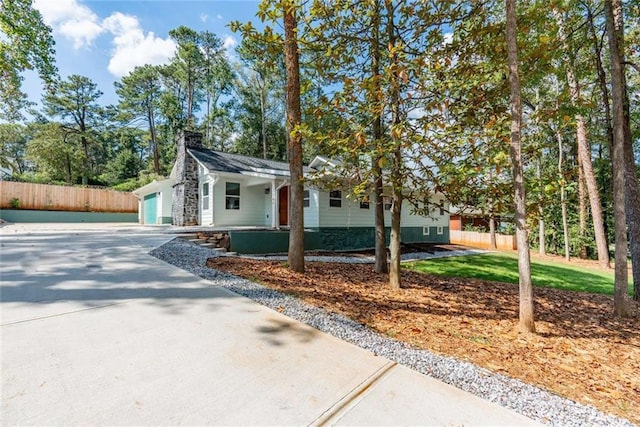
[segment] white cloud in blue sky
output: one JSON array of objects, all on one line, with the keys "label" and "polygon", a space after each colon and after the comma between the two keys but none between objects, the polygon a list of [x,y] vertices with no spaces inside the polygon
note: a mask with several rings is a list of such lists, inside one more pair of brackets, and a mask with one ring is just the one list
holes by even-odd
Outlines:
[{"label": "white cloud in blue sky", "polygon": [[49,0],[35,0],[34,5],[41,13],[45,22],[53,28],[54,35],[59,34],[73,42],[74,49],[91,48],[96,38],[104,33],[110,36],[112,46],[107,70],[113,75],[119,77],[126,75],[137,66],[148,64],[155,65],[167,63],[174,54],[176,46],[171,39],[158,37],[152,32],[143,30],[136,16],[115,12],[101,20],[90,8],[76,0],[58,0],[54,2]]},{"label": "white cloud in blue sky", "polygon": [[55,1],[45,0],[35,0],[34,5],[41,13],[45,23],[53,28],[54,32],[60,34],[73,42],[74,48],[79,49],[79,48],[91,46],[95,38],[104,31],[99,22],[99,18],[91,9],[84,5],[78,4],[76,0],[59,0]]},{"label": "white cloud in blue sky", "polygon": [[[63,79],[72,74],[84,75],[95,82],[104,94],[100,103],[111,104],[118,102],[113,84],[138,66],[148,64],[156,65],[168,63],[175,53],[176,46],[169,36],[169,31],[182,25],[192,28],[197,31],[210,30],[221,39],[229,57],[234,59],[234,51],[239,42],[239,36],[230,34],[227,22],[236,20],[242,22],[253,21],[258,28],[262,25],[255,15],[259,0],[199,0],[187,1],[173,0],[169,1],[131,0],[108,1],[72,0],[34,0],[34,7],[40,11],[46,24],[52,28],[56,46],[56,64]],[[25,89],[30,99],[37,103],[41,100],[42,86],[35,73],[25,73]]]},{"label": "white cloud in blue sky", "polygon": [[169,38],[165,39],[158,37],[152,32],[144,32],[140,26],[138,19],[134,16],[124,14],[117,12],[107,17],[103,22],[103,27],[109,31],[114,37],[113,42],[114,47],[108,67],[109,72],[118,77],[126,75],[136,67],[147,64],[156,65],[167,63],[174,54],[176,47],[175,43]]}]

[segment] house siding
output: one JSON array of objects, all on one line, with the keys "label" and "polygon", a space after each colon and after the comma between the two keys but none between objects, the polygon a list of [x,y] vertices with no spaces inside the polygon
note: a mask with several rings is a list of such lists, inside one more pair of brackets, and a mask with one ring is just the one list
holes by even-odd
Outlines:
[{"label": "house siding", "polygon": [[160,204],[159,202],[160,210],[157,220],[159,224],[172,224],[172,187],[168,185],[160,190]]},{"label": "house siding", "polygon": [[[375,247],[375,197],[370,197],[370,209],[361,209],[358,200],[347,199],[343,191],[342,207],[329,207],[329,193],[321,191],[316,191],[317,199],[318,226],[305,222],[305,227],[316,229],[319,233],[319,247],[328,250],[351,250]],[[405,201],[402,206],[401,229],[401,240],[405,243],[449,243],[449,217],[447,204],[444,205],[445,211],[441,216],[439,207],[432,208],[431,216],[427,217],[412,213],[412,206]],[[388,243],[390,239],[390,230],[391,216],[390,211],[385,211],[386,238]],[[437,205],[444,199],[436,196],[431,198],[432,203]]]},{"label": "house siding", "polygon": [[[241,178],[236,179],[222,178],[217,181],[214,189],[212,198],[213,202],[213,213],[215,220],[215,225],[226,226],[253,226],[265,224],[264,189],[263,185],[246,186],[246,182]],[[232,210],[226,209],[226,182],[240,183],[240,209],[236,210]]]},{"label": "house siding", "polygon": [[[209,171],[201,166],[199,166],[198,169],[199,176],[198,180],[199,186],[198,192],[199,190],[200,216],[200,225],[209,225],[213,224],[214,220],[213,209],[213,198],[214,186],[210,184],[212,181],[206,175]],[[209,193],[208,200],[207,209],[205,209],[205,200],[203,196],[203,187],[205,183],[209,183]]]},{"label": "house siding", "polygon": [[[347,199],[343,190],[342,207],[338,208],[329,206],[329,193],[321,191],[317,191],[317,203],[319,204],[316,211],[319,216],[318,222],[311,225],[310,221],[308,227],[316,227],[320,228],[333,227],[373,227],[375,219],[375,197],[371,196],[369,209],[360,209],[359,200]],[[440,215],[439,208],[435,207],[431,213],[431,217],[427,217],[411,213],[412,206],[405,201],[402,206],[401,217],[401,223],[402,227],[444,226],[448,227],[449,221],[448,207],[446,203],[444,215]],[[385,224],[390,226],[391,218],[390,211],[385,210]],[[436,204],[439,204],[442,198],[432,196],[431,201]],[[304,225],[307,226],[306,220]]]},{"label": "house siding", "polygon": [[[304,207],[304,224],[305,228],[320,228],[319,205],[319,200],[320,194],[319,190],[304,188],[309,191],[309,207]],[[327,197],[327,204],[328,202],[328,195]]]}]

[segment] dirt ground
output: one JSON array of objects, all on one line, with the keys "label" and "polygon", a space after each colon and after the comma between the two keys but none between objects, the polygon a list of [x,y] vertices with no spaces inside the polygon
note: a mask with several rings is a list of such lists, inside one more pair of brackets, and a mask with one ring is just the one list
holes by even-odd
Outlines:
[{"label": "dirt ground", "polygon": [[[374,274],[372,265],[365,265],[307,262],[305,275],[290,272],[283,262],[222,257],[209,259],[208,266],[253,280],[271,288],[294,295],[309,303],[333,312],[341,313],[382,333],[432,352],[456,357],[541,387],[559,395],[625,418],[640,425],[640,318],[623,320],[612,318],[612,297],[602,295],[535,288],[537,334],[525,335],[516,332],[518,305],[518,289],[516,285],[467,279],[446,278],[407,271],[402,272],[403,289],[396,291],[389,289],[386,275]],[[439,250],[452,249],[442,246]]]}]

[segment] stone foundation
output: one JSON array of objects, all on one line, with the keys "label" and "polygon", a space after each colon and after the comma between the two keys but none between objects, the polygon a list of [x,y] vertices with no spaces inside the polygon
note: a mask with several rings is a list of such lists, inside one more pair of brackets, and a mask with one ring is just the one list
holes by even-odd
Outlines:
[{"label": "stone foundation", "polygon": [[218,232],[206,231],[202,231],[197,233],[198,239],[203,239],[208,243],[213,244],[215,248],[223,248],[229,251],[230,247],[230,238],[228,232]]}]

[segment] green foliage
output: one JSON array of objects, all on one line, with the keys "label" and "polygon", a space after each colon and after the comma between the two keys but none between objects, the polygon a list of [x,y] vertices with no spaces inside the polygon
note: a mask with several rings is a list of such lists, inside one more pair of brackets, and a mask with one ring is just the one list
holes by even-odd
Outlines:
[{"label": "green foliage", "polygon": [[45,91],[49,90],[57,74],[57,70],[54,64],[55,60],[54,42],[51,28],[44,24],[41,14],[33,6],[31,0],[1,0],[0,5],[0,77],[0,118],[9,121],[16,121],[22,118],[22,110],[30,104],[21,88],[23,79],[23,72],[27,70],[35,70],[45,85]]},{"label": "green foliage", "polygon": [[50,181],[62,181],[68,184],[73,184],[82,173],[84,158],[84,154],[78,137],[74,134],[66,134],[58,123],[46,123],[32,126],[33,132],[33,139],[28,142],[26,150],[26,158],[33,162],[40,178],[46,177]]},{"label": "green foliage", "polygon": [[11,208],[15,209],[19,209],[21,204],[20,199],[15,197],[10,200],[10,204]]},{"label": "green foliage", "polygon": [[107,185],[112,186],[128,180],[137,178],[138,174],[141,169],[142,162],[139,156],[134,153],[131,149],[122,149],[106,166],[105,171],[101,176],[101,178]]},{"label": "green foliage", "polygon": [[238,135],[233,144],[233,151],[243,154],[259,157],[265,156],[272,159],[282,160],[286,159],[286,137],[284,123],[285,110],[284,99],[285,80],[284,75],[284,56],[282,51],[272,52],[263,38],[255,34],[251,37],[245,37],[236,50],[241,61],[237,68],[235,81],[237,101],[234,105],[234,118],[237,124]]},{"label": "green foliage", "polygon": [[17,124],[0,123],[0,166],[11,170],[13,174],[21,174],[27,171],[28,167],[28,163],[25,157],[25,150],[30,137],[29,131],[27,127],[23,125]]},{"label": "green foliage", "polygon": [[[410,269],[424,273],[453,277],[469,278],[508,283],[518,284],[519,277],[518,272],[517,258],[513,255],[501,254],[484,254],[478,255],[442,258],[405,264]],[[613,272],[553,262],[532,261],[531,265],[533,285],[572,291],[608,294],[613,294]]]},{"label": "green foliage", "polygon": [[464,231],[473,232],[479,232],[484,233],[488,231],[484,226],[475,226],[471,223],[465,224]]},{"label": "green foliage", "polygon": [[82,181],[84,185],[88,184],[89,178],[97,175],[101,164],[99,156],[101,148],[98,144],[97,134],[105,122],[106,112],[98,103],[98,99],[102,96],[102,92],[97,89],[97,85],[88,78],[80,75],[71,75],[67,80],[58,82],[54,92],[48,93],[43,97],[44,110],[49,116],[61,118],[62,122],[60,129],[64,136],[64,140],[70,140],[79,141],[81,150],[75,150],[71,153],[76,157],[75,161],[80,161],[82,165],[81,170]]}]

